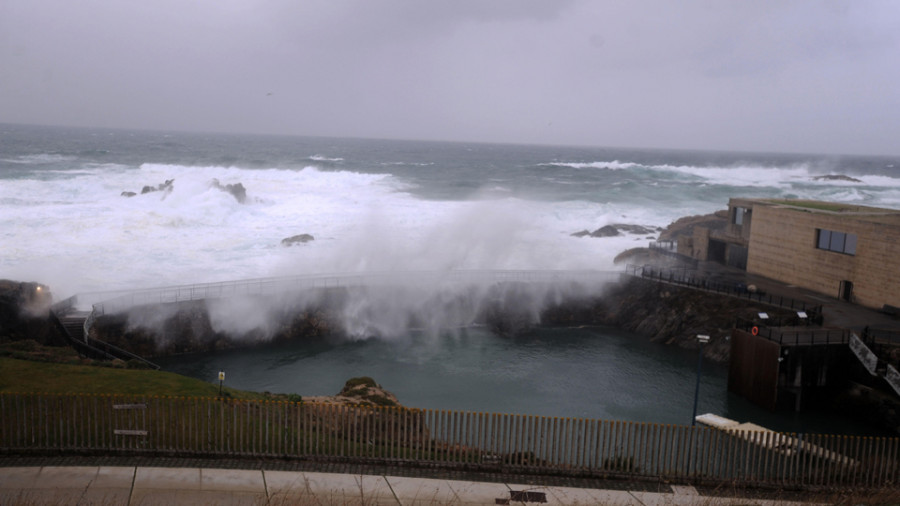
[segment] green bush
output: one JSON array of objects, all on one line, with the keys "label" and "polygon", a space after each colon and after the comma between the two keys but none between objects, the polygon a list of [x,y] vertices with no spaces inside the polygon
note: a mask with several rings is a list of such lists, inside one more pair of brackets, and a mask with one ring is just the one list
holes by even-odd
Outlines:
[{"label": "green bush", "polygon": [[345,384],[344,390],[348,390],[356,387],[362,385],[369,387],[378,387],[377,383],[370,377],[364,377],[358,377],[349,379]]}]

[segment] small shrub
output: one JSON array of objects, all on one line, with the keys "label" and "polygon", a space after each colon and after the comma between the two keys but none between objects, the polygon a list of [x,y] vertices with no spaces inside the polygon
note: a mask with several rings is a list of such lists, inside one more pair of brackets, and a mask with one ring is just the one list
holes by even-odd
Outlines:
[{"label": "small shrub", "polygon": [[361,385],[368,387],[378,387],[377,383],[370,377],[356,377],[348,380],[345,384],[344,389],[347,390],[354,388]]}]

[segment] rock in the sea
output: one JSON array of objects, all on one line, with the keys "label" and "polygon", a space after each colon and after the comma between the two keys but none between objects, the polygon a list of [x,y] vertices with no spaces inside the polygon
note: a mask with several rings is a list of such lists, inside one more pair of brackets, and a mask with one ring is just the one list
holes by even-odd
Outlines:
[{"label": "rock in the sea", "polygon": [[213,179],[211,183],[212,187],[226,192],[230,194],[240,203],[245,203],[246,199],[246,190],[241,183],[222,185],[217,179]]},{"label": "rock in the sea", "polygon": [[[143,194],[161,191],[168,193],[170,193],[174,188],[173,184],[175,179],[170,179],[172,180],[167,180],[163,183],[156,186],[145,185],[141,190],[141,194]],[[122,191],[120,195],[124,197],[132,197],[138,194],[131,191]]]},{"label": "rock in the sea", "polygon": [[314,240],[314,236],[307,234],[300,234],[294,236],[282,239],[281,244],[284,246],[292,246],[296,244],[300,244],[312,241]]},{"label": "rock in the sea", "polygon": [[823,181],[821,180],[830,181],[840,181],[860,183],[863,181],[849,176],[843,175],[823,175],[813,177],[813,180],[818,181]]},{"label": "rock in the sea", "polygon": [[619,231],[616,226],[612,225],[606,225],[594,231],[589,235],[592,237],[613,237],[619,235]]},{"label": "rock in the sea", "polygon": [[623,233],[639,235],[654,234],[662,230],[657,227],[649,227],[640,225],[628,224],[611,224],[602,227],[591,232],[584,230],[571,234],[574,237],[584,237],[588,236],[597,238],[618,236]]}]

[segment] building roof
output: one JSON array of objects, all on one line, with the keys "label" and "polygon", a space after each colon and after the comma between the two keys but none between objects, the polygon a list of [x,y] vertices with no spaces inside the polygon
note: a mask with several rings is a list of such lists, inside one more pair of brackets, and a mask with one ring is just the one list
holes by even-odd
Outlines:
[{"label": "building roof", "polygon": [[882,208],[842,203],[812,200],[794,199],[758,199],[732,198],[729,202],[729,207],[739,207],[752,208],[756,206],[763,206],[795,210],[799,212],[805,212],[825,215],[833,217],[843,217],[849,220],[863,221],[893,225],[900,225],[900,210],[896,209]]}]

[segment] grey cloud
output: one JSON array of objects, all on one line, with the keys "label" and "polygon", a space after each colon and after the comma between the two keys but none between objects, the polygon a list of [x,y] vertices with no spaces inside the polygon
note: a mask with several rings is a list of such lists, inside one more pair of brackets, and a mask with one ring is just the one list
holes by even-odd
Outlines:
[{"label": "grey cloud", "polygon": [[1,121],[167,129],[629,146],[798,151],[895,152],[900,120],[898,94],[900,43],[900,4],[884,1],[843,2],[570,1],[274,0],[255,2],[220,0],[129,2],[114,0],[8,0],[0,5],[0,101]]}]

